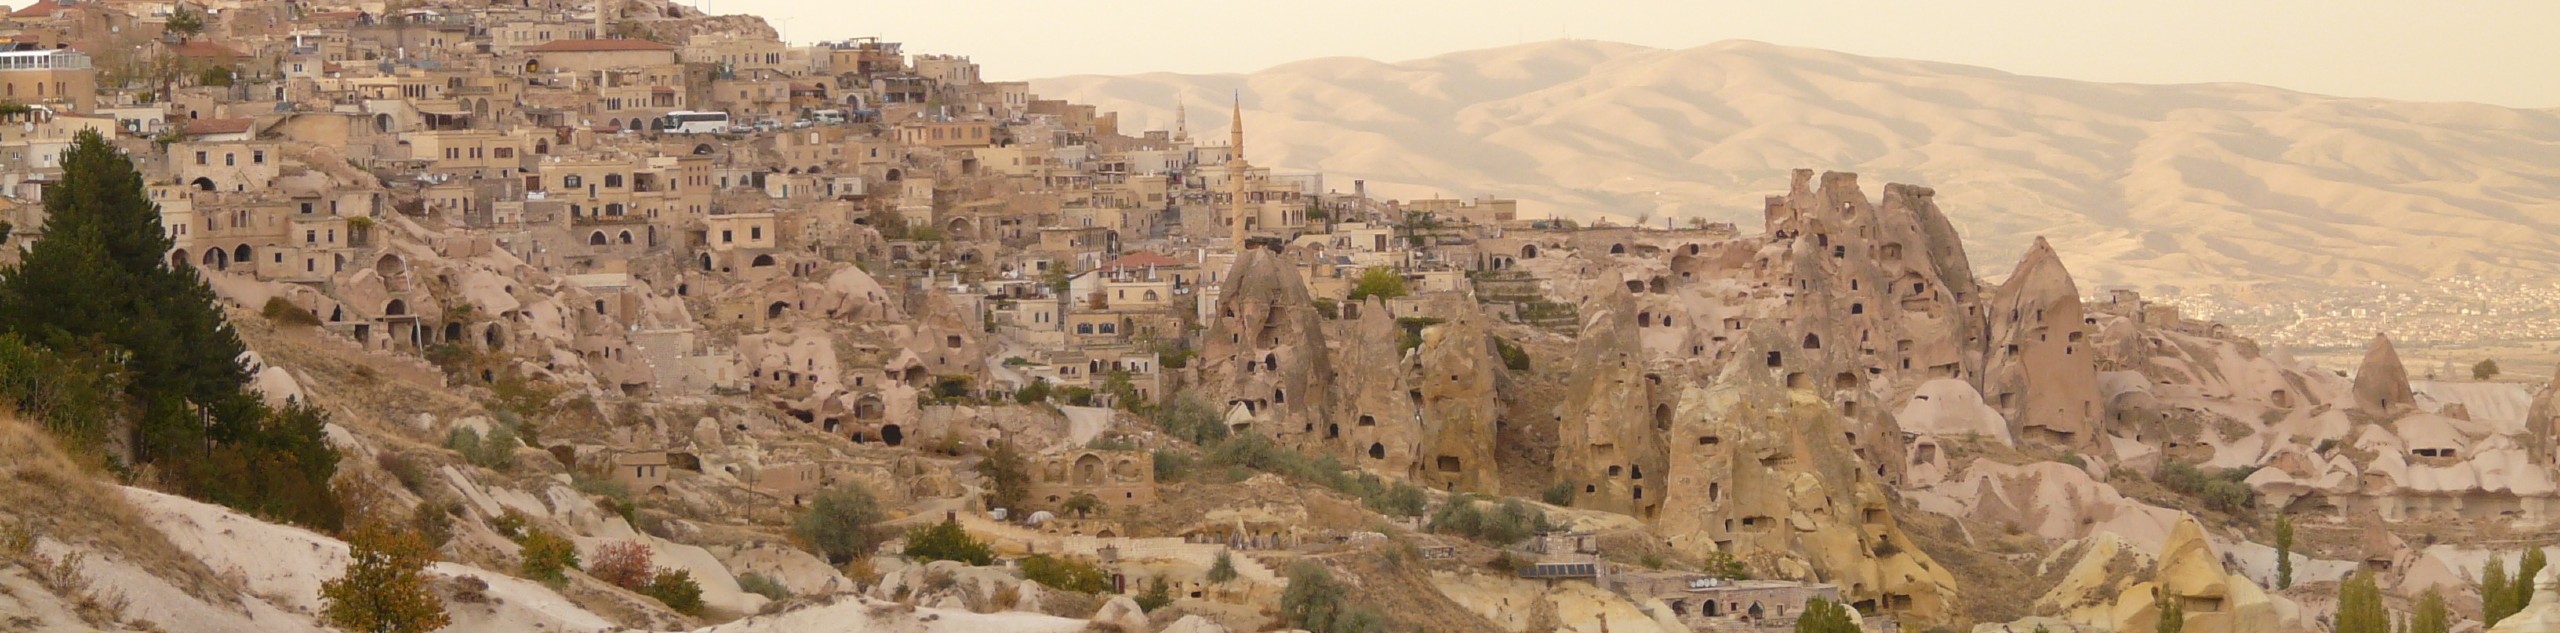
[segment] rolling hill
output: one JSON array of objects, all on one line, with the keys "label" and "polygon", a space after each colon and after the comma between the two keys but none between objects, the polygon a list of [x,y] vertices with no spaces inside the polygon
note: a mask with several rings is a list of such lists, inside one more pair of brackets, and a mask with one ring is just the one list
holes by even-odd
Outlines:
[{"label": "rolling hill", "polygon": [[1888,181],[1933,185],[1988,276],[2003,275],[2038,234],[2053,241],[2082,283],[2288,295],[2368,282],[2408,283],[2459,275],[2560,279],[2560,111],[2335,97],[2246,84],[2134,85],[2024,76],[1971,66],[1859,56],[1741,40],[1676,51],[1597,41],[1558,40],[1391,63],[1352,58],[1309,59],[1243,75],[1074,76],[1034,81],[1037,93],[1119,111],[1123,129],[1171,128],[1176,102],[1187,106],[1196,137],[1223,139],[1230,92],[1242,92],[1254,160],[1284,169],[1323,171],[1335,190],[1358,178],[1386,196],[1518,197],[1529,215],[1662,223],[1700,217],[1757,227],[1761,196],[1786,189],[1788,168],[1860,171],[1872,192]]}]

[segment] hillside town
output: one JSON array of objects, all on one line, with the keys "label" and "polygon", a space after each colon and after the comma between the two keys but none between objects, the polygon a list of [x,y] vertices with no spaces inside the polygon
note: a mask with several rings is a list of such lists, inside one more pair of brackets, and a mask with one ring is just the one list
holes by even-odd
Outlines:
[{"label": "hillside town", "polygon": [[917,52],[880,37],[789,45],[764,21],[655,0],[570,3],[38,0],[0,23],[0,264],[35,266],[53,215],[95,203],[97,176],[69,163],[105,145],[129,158],[169,247],[153,266],[203,280],[241,341],[245,388],[274,410],[323,414],[344,530],[160,492],[177,469],[135,468],[150,447],[110,434],[98,452],[119,486],[99,494],[171,564],[61,530],[24,537],[23,558],[96,551],[92,579],[139,598],[119,607],[61,607],[0,594],[33,621],[174,630],[323,630],[338,603],[321,599],[365,526],[428,534],[426,575],[454,630],[658,630],[1039,631],[1480,630],[1525,631],[2150,630],[2166,618],[2196,632],[2323,630],[2342,585],[2464,599],[2487,552],[2447,548],[2469,536],[2540,547],[2560,512],[2560,394],[2544,384],[2411,382],[2389,333],[2361,332],[2354,375],[2311,367],[2179,304],[2078,284],[2042,238],[1997,283],[1982,279],[1933,189],[1800,169],[1758,209],[1759,223],[1614,226],[1531,217],[1497,194],[1403,200],[1371,195],[1365,183],[1257,165],[1242,91],[1224,112],[1181,111],[1170,130],[1123,130],[1115,114],[985,78],[968,56]]}]

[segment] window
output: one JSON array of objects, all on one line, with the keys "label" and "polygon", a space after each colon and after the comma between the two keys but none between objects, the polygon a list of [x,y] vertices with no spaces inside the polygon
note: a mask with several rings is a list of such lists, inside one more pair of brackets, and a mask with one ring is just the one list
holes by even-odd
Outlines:
[{"label": "window", "polygon": [[721,233],[721,239],[722,243],[733,243],[733,231],[724,229]]},{"label": "window", "polygon": [[236,154],[226,152],[225,165],[228,166],[236,166]]},{"label": "window", "polygon": [[762,237],[762,232],[761,227],[751,227],[750,232],[751,232],[750,239],[753,240],[760,240]]},{"label": "window", "polygon": [[260,165],[265,164],[265,150],[255,150],[253,153],[253,164]]},{"label": "window", "polygon": [[195,164],[201,166],[208,165],[208,153],[204,151],[199,151],[194,154]]},{"label": "window", "polygon": [[568,175],[563,177],[562,184],[563,188],[571,189],[575,189],[583,186],[583,180],[581,176],[577,175]]}]

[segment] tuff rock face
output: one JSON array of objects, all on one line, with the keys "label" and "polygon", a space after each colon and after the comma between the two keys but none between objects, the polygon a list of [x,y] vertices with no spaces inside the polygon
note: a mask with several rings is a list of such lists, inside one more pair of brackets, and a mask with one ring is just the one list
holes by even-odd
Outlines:
[{"label": "tuff rock face", "polygon": [[2539,463],[2547,465],[2553,463],[2554,441],[2560,441],[2560,375],[2555,375],[2553,379],[2534,395],[2525,417],[2527,434],[2532,438],[2531,451]]},{"label": "tuff rock face", "polygon": [[1320,319],[1296,268],[1282,260],[1280,254],[1256,248],[1240,253],[1226,279],[1203,349],[1204,379],[1226,397],[1221,403],[1231,426],[1249,426],[1251,431],[1293,447],[1318,446],[1318,427],[1331,412],[1332,388],[1338,381]]},{"label": "tuff rock face", "polygon": [[1351,308],[1359,314],[1328,321],[1315,308],[1292,254],[1254,248],[1238,258],[1223,287],[1204,350],[1204,381],[1219,395],[1230,425],[1305,452],[1333,456],[1343,463],[1450,491],[1495,492],[1501,483],[1494,453],[1494,425],[1501,402],[1494,386],[1504,372],[1480,313],[1463,296],[1432,311],[1449,317],[1419,328],[1420,345],[1408,351],[1397,342],[1406,334],[1385,303],[1374,299]]},{"label": "tuff rock face", "polygon": [[1447,321],[1424,329],[1409,373],[1411,387],[1421,393],[1418,434],[1419,459],[1411,472],[1415,479],[1444,490],[1494,492],[1500,489],[1501,478],[1494,454],[1495,424],[1500,404],[1495,385],[1505,372],[1480,314],[1472,305],[1462,305],[1438,312],[1452,315]]},{"label": "tuff rock face", "polygon": [[2009,277],[1993,294],[1988,309],[1991,332],[1984,395],[2009,419],[2014,434],[2029,441],[2085,449],[2095,447],[2103,434],[2094,359],[2097,355],[2086,339],[2079,292],[2051,246],[2039,238]]}]

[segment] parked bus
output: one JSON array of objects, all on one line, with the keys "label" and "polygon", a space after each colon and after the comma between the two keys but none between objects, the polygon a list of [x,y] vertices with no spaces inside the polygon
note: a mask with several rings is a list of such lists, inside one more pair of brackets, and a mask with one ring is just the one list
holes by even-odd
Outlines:
[{"label": "parked bus", "polygon": [[702,134],[726,132],[730,126],[730,116],[724,112],[706,112],[678,111],[669,113],[660,119],[660,127],[664,132],[679,134]]}]

